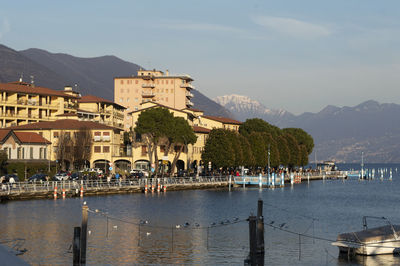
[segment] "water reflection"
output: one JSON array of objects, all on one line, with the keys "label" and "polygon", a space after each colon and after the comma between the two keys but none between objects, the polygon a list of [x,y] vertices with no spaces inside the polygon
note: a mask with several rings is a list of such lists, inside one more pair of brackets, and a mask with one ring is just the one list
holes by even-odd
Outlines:
[{"label": "water reflection", "polygon": [[[248,224],[244,222],[217,227],[206,228],[213,223],[217,225],[226,220],[233,221],[234,217],[245,219],[251,212],[256,214],[257,200],[261,197],[264,201],[264,215],[265,223],[284,224],[283,228],[289,231],[335,240],[339,233],[361,230],[363,215],[388,216],[394,224],[400,223],[400,212],[395,212],[400,196],[397,192],[400,181],[395,175],[392,182],[379,180],[360,182],[353,180],[337,180],[315,181],[273,190],[253,188],[226,190],[211,190],[168,192],[164,194],[133,194],[91,197],[85,198],[90,209],[102,211],[129,223],[111,219],[107,220],[103,215],[89,213],[87,264],[194,264],[199,265],[242,264],[248,253]],[[25,247],[29,250],[21,257],[32,264],[71,264],[72,256],[69,249],[72,242],[73,227],[81,224],[81,199],[61,199],[12,202],[0,205],[0,239],[26,238]],[[302,237],[300,245],[298,236],[265,225],[265,264],[284,265],[400,265],[400,258],[396,256],[363,257],[347,260],[338,257],[338,248],[330,245],[329,241]],[[148,224],[144,225],[138,226],[141,220],[147,220]],[[183,226],[186,222],[191,225],[187,228]],[[175,225],[182,225],[179,229]]]}]

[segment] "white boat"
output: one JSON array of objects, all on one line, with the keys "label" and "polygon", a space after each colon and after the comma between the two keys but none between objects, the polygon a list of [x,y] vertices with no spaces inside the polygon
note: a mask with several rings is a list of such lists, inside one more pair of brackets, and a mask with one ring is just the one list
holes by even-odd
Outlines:
[{"label": "white boat", "polygon": [[[378,255],[398,253],[400,252],[400,240],[399,236],[400,232],[400,225],[392,225],[389,220],[384,217],[363,216],[363,220],[364,230],[361,231],[339,234],[336,241],[331,244],[338,247],[340,252],[343,252],[348,254],[369,255]],[[367,222],[367,218],[381,219],[386,221],[388,225],[368,229]]]}]

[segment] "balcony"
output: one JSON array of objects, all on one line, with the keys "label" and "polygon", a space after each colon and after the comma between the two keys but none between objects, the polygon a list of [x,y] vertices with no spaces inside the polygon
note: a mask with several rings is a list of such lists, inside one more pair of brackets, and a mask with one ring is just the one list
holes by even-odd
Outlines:
[{"label": "balcony", "polygon": [[154,88],[155,86],[155,84],[154,83],[150,83],[148,84],[142,84],[142,88]]},{"label": "balcony", "polygon": [[103,141],[108,142],[111,140],[110,136],[103,136],[102,139]]},{"label": "balcony", "polygon": [[189,101],[191,100],[186,100],[186,105],[190,107],[194,105],[193,102]]},{"label": "balcony", "polygon": [[142,97],[145,98],[151,98],[155,96],[156,95],[152,92],[144,91],[142,93]]},{"label": "balcony", "polygon": [[194,86],[191,84],[189,83],[185,83],[180,85],[181,88],[185,88],[194,89]]},{"label": "balcony", "polygon": [[94,136],[94,141],[101,141],[101,136]]},{"label": "balcony", "polygon": [[192,93],[188,92],[186,92],[186,97],[189,98],[189,99],[194,97],[194,95]]}]

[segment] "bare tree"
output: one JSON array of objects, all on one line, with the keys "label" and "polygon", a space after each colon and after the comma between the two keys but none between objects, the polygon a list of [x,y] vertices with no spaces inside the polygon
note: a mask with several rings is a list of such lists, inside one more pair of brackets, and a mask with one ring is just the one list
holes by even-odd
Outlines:
[{"label": "bare tree", "polygon": [[92,153],[91,155],[92,145],[92,136],[90,131],[86,128],[82,128],[80,129],[74,133],[74,137],[72,142],[73,144],[73,160],[78,168],[78,169],[82,169],[85,165],[86,162],[90,160]]}]

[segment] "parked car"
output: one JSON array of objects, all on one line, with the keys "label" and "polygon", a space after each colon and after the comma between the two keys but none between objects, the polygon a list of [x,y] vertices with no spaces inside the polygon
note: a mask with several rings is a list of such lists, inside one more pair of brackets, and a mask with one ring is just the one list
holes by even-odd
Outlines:
[{"label": "parked car", "polygon": [[28,182],[42,182],[47,181],[47,175],[42,173],[37,173],[39,174],[34,174],[33,176],[29,177]]},{"label": "parked car", "polygon": [[129,178],[132,179],[136,179],[134,178],[138,179],[144,177],[144,173],[140,170],[131,170],[130,173]]},{"label": "parked car", "polygon": [[57,181],[65,181],[69,179],[69,177],[67,173],[65,172],[60,172],[58,173],[54,176],[53,176],[52,180]]},{"label": "parked car", "polygon": [[83,179],[83,174],[80,172],[75,172],[71,174],[70,177],[71,180],[78,180]]}]

